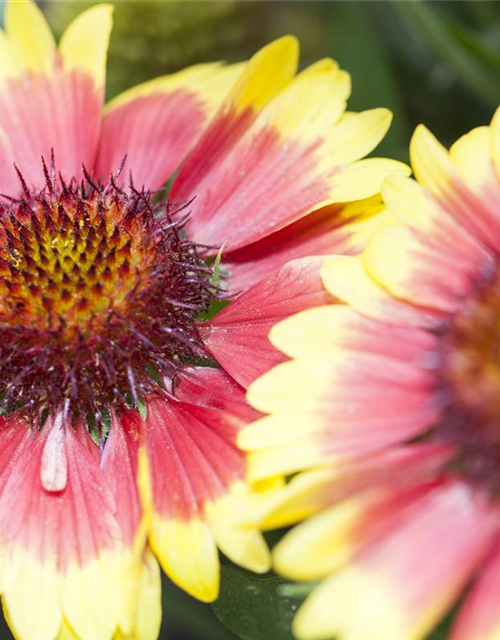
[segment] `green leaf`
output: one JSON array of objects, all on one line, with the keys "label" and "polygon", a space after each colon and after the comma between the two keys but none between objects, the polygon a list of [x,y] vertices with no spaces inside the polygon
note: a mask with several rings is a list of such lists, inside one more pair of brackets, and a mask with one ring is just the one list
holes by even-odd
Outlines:
[{"label": "green leaf", "polygon": [[223,243],[218,252],[213,264],[213,270],[210,283],[212,287],[216,288],[218,285],[220,277],[220,265],[223,251],[226,243]]},{"label": "green leaf", "polygon": [[99,428],[96,423],[95,419],[93,415],[88,416],[89,432],[91,438],[99,447],[105,441],[109,433],[111,426],[111,415],[108,409],[102,409],[102,416],[101,427]]},{"label": "green leaf", "polygon": [[[210,285],[214,290],[214,295],[217,295],[217,289],[220,279],[220,266],[223,252],[226,242],[220,248],[212,264],[213,269],[210,281]],[[201,313],[198,318],[199,321],[206,321],[212,318],[230,303],[230,300],[224,300],[216,299],[211,301],[209,308],[206,312]]]},{"label": "green leaf", "polygon": [[500,7],[497,0],[482,0],[479,2],[475,1],[471,2],[464,2],[460,4],[458,8],[462,9],[464,13],[464,21],[469,25],[481,30],[489,30],[491,26],[498,22],[500,15]]},{"label": "green leaf", "polygon": [[451,629],[459,607],[456,606],[447,614],[436,628],[429,635],[426,640],[447,640],[450,636]]},{"label": "green leaf", "polygon": [[139,398],[139,403],[137,409],[140,415],[142,420],[146,420],[147,416],[147,407],[146,403],[142,397]]},{"label": "green leaf", "polygon": [[[191,597],[164,576],[162,582],[162,593],[163,613],[162,630],[160,634],[160,640],[164,639],[173,640],[178,637],[184,640],[236,640],[236,636],[226,629],[217,619],[209,605],[200,602]],[[0,635],[3,640],[4,636]]]},{"label": "green leaf", "polygon": [[[479,37],[477,33],[472,30],[462,26],[456,26],[451,29],[454,36],[469,53],[473,57],[477,59],[478,64],[483,64],[485,69],[497,75],[500,74],[500,53],[495,50],[486,40]],[[496,42],[500,33],[496,29],[495,38]]]},{"label": "green leaf", "polygon": [[292,584],[282,578],[272,574],[258,575],[234,566],[222,565],[222,574],[221,589],[219,599],[212,604],[212,608],[219,620],[231,631],[243,640],[294,640],[291,630],[291,624],[297,610],[305,595],[303,588],[296,591],[286,589]]},{"label": "green leaf", "polygon": [[500,100],[500,86],[497,73],[492,72],[490,64],[485,64],[483,51],[482,56],[478,55],[477,42],[475,49],[471,46],[471,37],[466,38],[463,30],[449,19],[442,17],[438,11],[425,2],[413,1],[393,3],[402,18],[424,42],[438,59],[452,70],[455,76],[475,94],[487,102],[495,106]]},{"label": "green leaf", "polygon": [[176,169],[167,181],[164,187],[162,195],[162,199],[167,200],[168,200],[171,191],[176,178],[179,172],[179,169]]}]

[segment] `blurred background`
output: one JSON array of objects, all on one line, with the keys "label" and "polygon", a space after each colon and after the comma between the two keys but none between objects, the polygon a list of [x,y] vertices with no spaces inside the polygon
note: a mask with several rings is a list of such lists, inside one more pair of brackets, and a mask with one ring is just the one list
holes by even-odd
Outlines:
[{"label": "blurred background", "polygon": [[[248,1],[243,0],[199,1],[122,0],[116,3],[115,26],[111,40],[108,69],[108,98],[139,82],[203,61],[245,59],[267,42],[286,33],[296,34],[301,41],[303,66],[325,56],[333,56],[353,77],[353,92],[348,109],[359,110],[381,106],[389,107],[395,113],[392,129],[375,153],[406,160],[409,140],[415,125],[423,122],[448,146],[461,135],[476,126],[487,124],[500,100],[500,2],[492,1],[348,1]],[[164,618],[161,639],[175,640],[290,640],[289,623],[307,588],[288,585],[275,576],[253,576],[225,562],[223,569],[221,597],[213,608],[196,602],[166,581],[164,585]],[[94,2],[44,0],[40,3],[58,37],[72,18]],[[432,640],[444,640],[447,626],[445,622],[432,636]],[[0,628],[0,640],[12,638],[7,630]],[[0,17],[4,3],[0,0]]]}]

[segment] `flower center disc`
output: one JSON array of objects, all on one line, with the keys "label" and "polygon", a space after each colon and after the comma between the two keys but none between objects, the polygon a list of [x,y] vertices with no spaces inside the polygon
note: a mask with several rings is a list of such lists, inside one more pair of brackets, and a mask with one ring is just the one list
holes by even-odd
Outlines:
[{"label": "flower center disc", "polygon": [[449,398],[449,406],[439,431],[441,436],[456,446],[460,454],[459,462],[463,470],[482,484],[486,484],[495,493],[500,492],[500,272],[477,288],[476,296],[457,315],[444,338],[444,356],[442,372],[442,379],[445,392]]},{"label": "flower center disc", "polygon": [[152,367],[159,376],[174,376],[180,364],[201,354],[203,347],[197,328],[196,317],[207,309],[214,295],[210,282],[211,271],[200,256],[196,245],[183,237],[182,226],[169,211],[168,203],[153,205],[148,192],[121,191],[112,180],[106,185],[96,185],[89,177],[82,183],[60,184],[48,178],[43,192],[31,193],[26,187],[23,199],[0,207],[0,397],[4,410],[11,411],[21,408],[32,414],[59,410],[65,405],[75,417],[90,414],[99,419],[104,408],[138,398],[158,387],[148,373]]},{"label": "flower center disc", "polygon": [[482,287],[473,301],[456,316],[446,341],[445,376],[453,392],[457,403],[469,409],[500,420],[500,274],[495,280]]},{"label": "flower center disc", "polygon": [[36,202],[32,209],[24,203],[19,208],[17,216],[4,216],[0,223],[0,321],[10,326],[32,326],[41,330],[58,329],[62,338],[73,339],[76,333],[86,333],[96,329],[96,325],[105,323],[113,311],[125,311],[129,300],[128,294],[137,286],[144,287],[155,255],[155,246],[145,236],[147,231],[139,218],[124,219],[125,212],[118,201],[103,202],[95,193],[86,200],[73,200],[59,196],[45,203]]}]

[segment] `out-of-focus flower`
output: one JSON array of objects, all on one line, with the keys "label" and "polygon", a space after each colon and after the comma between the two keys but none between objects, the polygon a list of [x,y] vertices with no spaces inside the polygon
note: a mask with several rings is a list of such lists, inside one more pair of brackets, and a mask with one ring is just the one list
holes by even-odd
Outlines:
[{"label": "out-of-focus flower", "polygon": [[[169,577],[190,593],[206,602],[217,597],[219,580],[218,547],[235,562],[256,571],[268,570],[268,550],[259,532],[245,523],[246,461],[234,442],[239,429],[257,415],[244,399],[244,387],[283,356],[266,341],[270,327],[288,314],[327,300],[317,272],[322,258],[303,258],[334,246],[353,251],[382,216],[376,194],[386,173],[407,173],[406,166],[387,160],[360,160],[384,135],[391,117],[385,109],[343,115],[351,82],[332,60],[323,60],[296,76],[298,47],[294,37],[284,37],[261,50],[245,65],[204,64],[143,84],[118,97],[102,111],[106,52],[111,25],[111,6],[102,4],[79,15],[63,35],[59,48],[35,3],[10,1],[5,11],[6,32],[0,34],[0,393],[3,414],[0,435],[0,549],[3,601],[9,622],[18,638],[65,638],[156,637],[160,617],[159,568],[151,548]],[[230,305],[208,321],[211,308],[226,295]],[[158,192],[177,170],[168,202]],[[224,250],[220,279],[217,274],[221,246]]]},{"label": "out-of-focus flower", "polygon": [[276,548],[276,567],[285,574],[298,580],[324,580],[305,602],[294,623],[298,638],[333,638],[423,639],[466,588],[467,592],[450,636],[455,640],[492,639],[499,636],[500,620],[496,601],[500,576],[500,337],[500,114],[498,110],[490,126],[477,128],[457,141],[448,153],[424,127],[418,127],[411,144],[411,160],[417,180],[389,177],[383,188],[383,199],[398,221],[373,235],[362,257],[336,257],[321,270],[327,291],[343,302],[307,310],[280,324],[271,332],[272,342],[292,358],[252,384],[248,395],[254,407],[271,414],[241,433],[241,445],[251,451],[250,472],[253,479],[318,467],[296,476],[268,506],[267,526],[286,525],[325,506],[324,510],[290,532]]}]

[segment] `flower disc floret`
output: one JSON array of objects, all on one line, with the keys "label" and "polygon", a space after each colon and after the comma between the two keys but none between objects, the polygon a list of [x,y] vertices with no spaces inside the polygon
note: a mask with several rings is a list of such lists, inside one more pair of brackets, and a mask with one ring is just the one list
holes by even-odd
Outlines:
[{"label": "flower disc floret", "polygon": [[471,289],[471,294],[463,307],[440,333],[442,347],[438,377],[447,401],[447,408],[436,430],[437,437],[456,446],[458,458],[454,464],[475,483],[487,488],[496,496],[500,489],[500,274],[495,267],[490,274],[482,275]]},{"label": "flower disc floret", "polygon": [[26,407],[30,412],[69,406],[73,414],[99,416],[105,406],[123,403],[128,395],[135,401],[155,385],[146,371],[151,367],[162,375],[172,376],[180,362],[193,357],[201,349],[195,316],[206,309],[212,296],[209,280],[210,274],[195,245],[182,237],[182,220],[175,220],[168,204],[152,205],[151,193],[132,190],[128,195],[111,180],[107,185],[97,184],[88,176],[81,184],[48,179],[44,190],[36,193],[25,188],[22,199],[0,206],[0,389],[5,410]]}]

